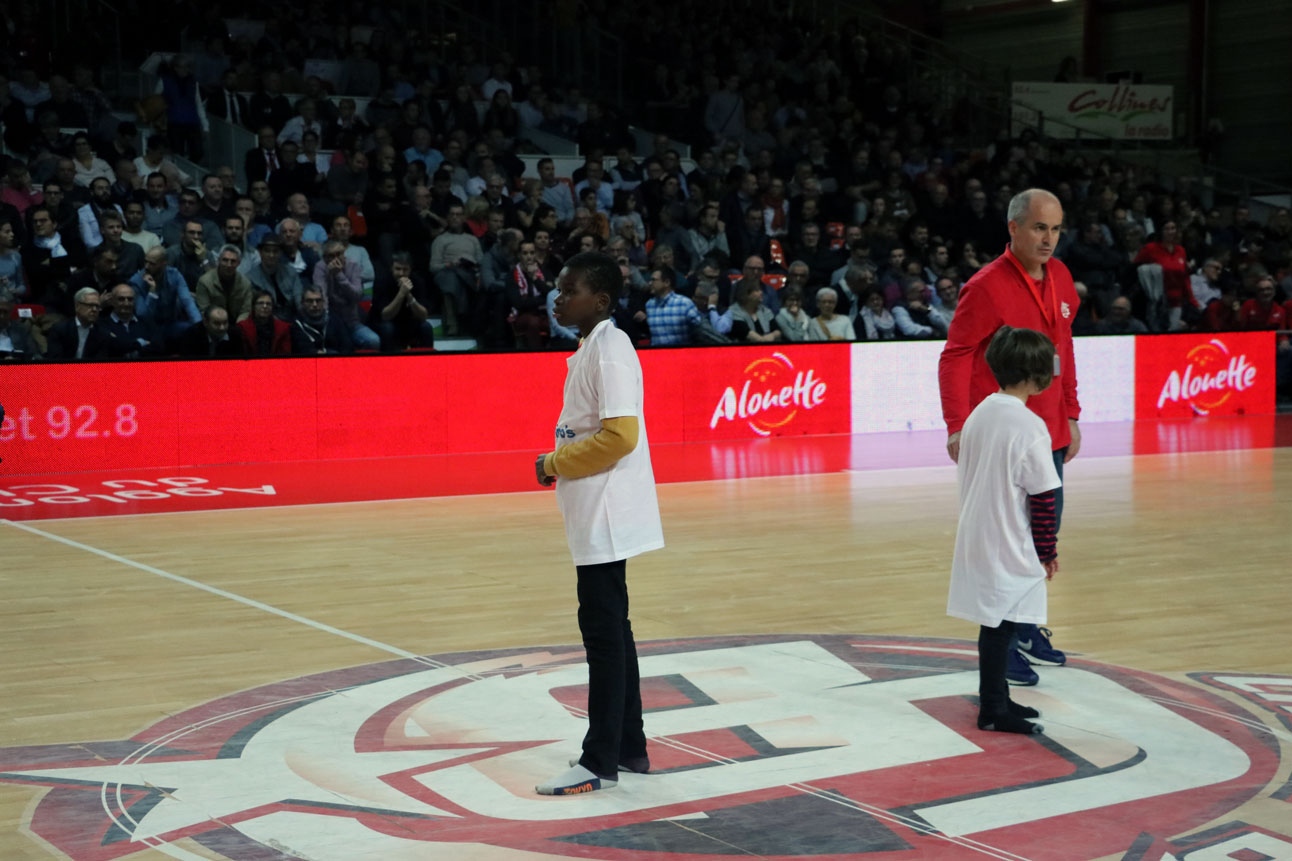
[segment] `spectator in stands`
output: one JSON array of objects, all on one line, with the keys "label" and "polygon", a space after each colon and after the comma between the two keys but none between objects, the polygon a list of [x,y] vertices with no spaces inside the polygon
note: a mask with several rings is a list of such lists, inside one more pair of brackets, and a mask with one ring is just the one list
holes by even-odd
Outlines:
[{"label": "spectator in stands", "polygon": [[1203,264],[1190,278],[1190,289],[1200,312],[1204,312],[1211,303],[1219,300],[1222,294],[1222,282],[1224,269],[1222,261],[1218,258],[1213,256],[1206,259]]},{"label": "spectator in stands", "polygon": [[946,338],[949,321],[944,319],[929,304],[927,300],[928,286],[917,277],[909,276],[902,281],[903,301],[892,308],[892,315],[900,334],[907,339]]},{"label": "spectator in stands", "polygon": [[203,311],[203,318],[201,323],[193,325],[176,339],[172,346],[175,352],[182,356],[191,357],[219,357],[244,355],[247,351],[241,327],[230,326],[229,312],[223,307],[214,304]]},{"label": "spectator in stands", "polygon": [[118,281],[126,281],[142,268],[144,260],[144,250],[141,246],[124,241],[124,220],[118,212],[109,210],[100,215],[99,227],[103,242],[99,247],[110,250],[115,253],[117,260],[116,277]]},{"label": "spectator in stands", "polygon": [[1080,237],[1068,246],[1062,258],[1072,272],[1074,279],[1083,281],[1092,293],[1100,314],[1104,313],[1111,301],[1121,290],[1121,282],[1129,260],[1126,254],[1117,250],[1110,245],[1102,227],[1098,222],[1091,221],[1082,226]]},{"label": "spectator in stands", "polygon": [[[1253,286],[1255,295],[1241,304],[1239,322],[1239,328],[1246,330],[1289,330],[1289,322],[1285,308],[1275,301],[1276,285],[1273,276],[1262,273],[1255,278]],[[1286,349],[1288,338],[1285,336],[1280,339],[1280,351]]]},{"label": "spectator in stands", "polygon": [[222,245],[231,245],[239,250],[241,257],[240,271],[245,274],[252,268],[258,264],[259,258],[258,253],[253,245],[247,240],[246,222],[243,216],[235,213],[226,219],[223,224],[223,240]]},{"label": "spectator in stands", "polygon": [[278,133],[276,140],[279,145],[289,141],[301,144],[304,132],[311,131],[321,139],[323,127],[318,118],[317,106],[313,99],[303,98],[297,102],[295,115],[285,122]]},{"label": "spectator in stands", "polygon": [[73,292],[67,289],[73,270],[86,266],[87,255],[78,233],[73,230],[59,231],[55,222],[53,213],[47,204],[38,204],[28,210],[31,232],[21,254],[29,286],[29,295],[38,303],[63,317],[70,317],[73,312]]},{"label": "spectator in stands", "polygon": [[163,233],[166,226],[179,215],[179,205],[177,197],[168,193],[166,178],[159,172],[154,172],[145,178],[143,203],[144,211],[143,227],[149,231],[159,235]]},{"label": "spectator in stands", "polygon": [[574,186],[575,198],[581,200],[585,189],[593,190],[596,196],[596,210],[608,216],[612,211],[614,203],[614,190],[612,185],[605,181],[603,162],[600,158],[589,157],[585,161],[584,167],[586,172],[584,178]]},{"label": "spectator in stands", "polygon": [[692,330],[702,326],[704,322],[694,302],[676,292],[676,274],[671,268],[662,267],[651,270],[647,287],[651,295],[644,305],[650,336],[651,346],[683,346],[692,344]]},{"label": "spectator in stands", "polygon": [[201,199],[197,192],[190,189],[184,189],[178,196],[179,211],[172,220],[161,227],[162,242],[168,247],[175,247],[182,241],[190,223],[195,222],[203,228],[203,242],[209,248],[218,247],[222,235],[220,228],[217,224],[206,219],[201,212]]},{"label": "spectator in stands", "polygon": [[102,243],[102,236],[99,227],[99,218],[104,212],[113,211],[120,214],[120,209],[112,202],[111,187],[111,180],[104,177],[98,177],[89,185],[91,196],[90,201],[78,209],[79,230],[82,241],[86,248],[93,248]]},{"label": "spectator in stands", "polygon": [[898,334],[894,317],[887,307],[883,291],[875,287],[861,296],[858,322],[862,329],[863,339],[867,341],[894,340]]},{"label": "spectator in stands", "polygon": [[47,341],[46,357],[52,359],[101,359],[107,356],[106,338],[102,328],[98,326],[101,311],[104,301],[99,292],[90,286],[77,291],[74,297],[75,313],[73,317],[61,321],[53,326],[46,335]]},{"label": "spectator in stands", "polygon": [[247,98],[237,91],[237,71],[228,67],[221,76],[219,86],[205,99],[205,108],[209,115],[223,119],[236,126],[246,126],[251,116]]},{"label": "spectator in stands", "polygon": [[235,323],[250,318],[252,307],[252,287],[250,281],[239,270],[241,255],[237,247],[226,245],[219,249],[215,268],[204,273],[198,280],[196,290],[196,305],[204,316],[208,308],[217,306],[225,309],[233,316]]},{"label": "spectator in stands", "polygon": [[18,69],[14,80],[8,82],[9,90],[12,96],[26,108],[27,122],[35,122],[37,106],[48,101],[51,93],[49,85],[41,81],[35,69],[29,66]]},{"label": "spectator in stands", "polygon": [[144,252],[161,245],[161,239],[156,233],[145,229],[145,204],[139,200],[126,202],[123,208],[124,214],[124,229],[121,235],[122,240],[137,246]]},{"label": "spectator in stands", "polygon": [[110,187],[112,202],[124,211],[124,205],[131,200],[137,199],[143,188],[143,179],[139,176],[133,160],[122,158],[115,164],[115,180]]},{"label": "spectator in stands", "polygon": [[474,336],[486,346],[507,346],[511,340],[505,335],[506,329],[508,283],[518,262],[521,233],[513,229],[499,229],[497,239],[481,259],[480,270],[479,291],[474,299]]},{"label": "spectator in stands", "polygon": [[1110,302],[1106,315],[1096,325],[1096,333],[1102,335],[1146,334],[1148,330],[1147,326],[1140,320],[1132,316],[1132,306],[1129,298],[1119,295]]},{"label": "spectator in stands", "polygon": [[321,252],[322,248],[328,237],[326,229],[321,225],[311,220],[311,208],[309,200],[305,194],[297,193],[287,198],[286,207],[290,220],[294,220],[300,229],[300,244],[316,253]]},{"label": "spectator in stands", "polygon": [[[274,135],[287,124],[293,113],[290,103],[281,91],[281,77],[277,72],[269,71],[262,76],[260,89],[252,95],[249,105],[249,116],[246,125],[251,128],[260,128],[269,127]],[[248,171],[248,180],[252,175]]]},{"label": "spectator in stands", "polygon": [[300,305],[292,323],[292,354],[313,355],[332,354],[347,355],[353,353],[354,347],[349,335],[349,330],[340,320],[330,315],[322,291],[311,284],[303,288]]},{"label": "spectator in stands", "polygon": [[[958,237],[962,242],[971,243],[976,251],[984,255],[986,260],[994,259],[1004,248],[1008,241],[1008,234],[1003,215],[988,205],[987,193],[980,188],[968,193],[967,207],[962,211],[959,223]],[[971,273],[961,272],[967,278]]]},{"label": "spectator in stands", "polygon": [[292,325],[275,314],[275,305],[273,296],[265,290],[255,289],[253,295],[251,317],[236,324],[241,333],[246,353],[255,356],[286,355],[291,353]]},{"label": "spectator in stands", "polygon": [[713,144],[720,147],[729,141],[739,145],[745,131],[745,109],[744,98],[740,91],[740,77],[736,74],[729,74],[725,79],[723,88],[711,94],[704,112],[704,126],[711,136]]},{"label": "spectator in stands", "polygon": [[520,134],[521,126],[520,116],[512,101],[512,96],[508,91],[500,89],[489,98],[490,104],[483,117],[482,128],[485,132],[497,131],[501,136],[501,140],[506,148],[511,148]]},{"label": "spectator in stands", "polygon": [[696,266],[707,257],[715,257],[724,264],[732,258],[725,229],[719,218],[719,204],[710,203],[705,206],[695,227],[688,231],[688,249],[691,260]]},{"label": "spectator in stands", "polygon": [[803,309],[803,295],[800,288],[794,286],[783,288],[781,295],[782,306],[775,319],[778,328],[782,335],[784,340],[792,342],[801,342],[812,340],[809,336],[810,317]]},{"label": "spectator in stands", "polygon": [[362,117],[358,116],[356,103],[353,98],[346,97],[338,101],[336,118],[324,124],[322,144],[326,149],[344,149],[343,143],[348,140],[353,142],[352,147],[357,150],[359,144],[371,133],[371,127]]},{"label": "spectator in stands", "polygon": [[726,312],[731,321],[730,336],[736,342],[776,342],[782,340],[783,336],[774,319],[775,315],[764,303],[764,292],[762,283],[741,282],[734,288],[732,305]]},{"label": "spectator in stands", "polygon": [[[1146,242],[1139,250],[1132,261],[1135,266],[1155,264],[1161,267],[1161,280],[1168,318],[1149,328],[1161,331],[1181,329],[1184,307],[1197,307],[1192,295],[1189,278],[1189,261],[1187,252],[1183,246],[1178,244],[1178,227],[1172,219],[1162,224],[1160,234],[1155,241]],[[1153,323],[1155,317],[1151,314],[1148,322]]]},{"label": "spectator in stands", "polygon": [[289,217],[279,222],[277,233],[281,243],[283,260],[285,264],[296,271],[303,281],[310,279],[320,256],[313,248],[303,242],[301,224],[295,218]]},{"label": "spectator in stands", "polygon": [[948,276],[941,276],[935,283],[935,292],[933,306],[947,323],[948,329],[954,315],[958,302],[961,286],[955,277]]},{"label": "spectator in stands", "polygon": [[156,92],[164,97],[166,105],[167,134],[173,151],[199,164],[203,157],[203,136],[209,133],[209,126],[198,82],[192,74],[191,62],[186,56],[178,55],[168,64],[164,64],[159,70]]},{"label": "spectator in stands", "polygon": [[144,268],[128,281],[137,295],[136,313],[145,323],[154,328],[163,341],[177,336],[193,324],[201,321],[201,315],[192,293],[179,272],[169,266],[167,249],[159,245],[145,253]]},{"label": "spectator in stands", "polygon": [[72,97],[72,87],[70,81],[61,74],[53,74],[49,80],[49,99],[37,105],[34,110],[37,118],[46,113],[52,114],[56,117],[58,126],[62,128],[86,129],[90,127],[89,118],[83,108]]},{"label": "spectator in stands", "polygon": [[381,338],[361,320],[358,307],[363,295],[363,288],[360,264],[346,258],[344,244],[336,241],[328,241],[323,249],[322,259],[315,264],[312,274],[312,283],[323,292],[328,306],[329,315],[336,318],[346,328],[350,339],[358,349],[378,350],[381,345]]},{"label": "spectator in stands", "polygon": [[209,174],[202,180],[202,194],[199,206],[199,217],[218,226],[222,226],[227,218],[234,213],[233,202],[225,198],[224,185],[217,174]]},{"label": "spectator in stands", "polygon": [[269,293],[274,300],[275,313],[288,322],[300,303],[302,294],[302,282],[295,269],[282,263],[282,245],[277,235],[269,233],[257,244],[258,262],[243,273],[252,287]]},{"label": "spectator in stands", "polygon": [[423,281],[414,274],[411,255],[406,252],[398,252],[393,255],[390,268],[377,276],[374,288],[374,298],[369,318],[370,324],[380,335],[381,349],[387,353],[410,348],[430,348],[434,346],[434,328],[429,318],[429,293]]},{"label": "spectator in stands", "polygon": [[558,180],[554,163],[551,158],[541,158],[537,165],[540,180],[543,185],[542,201],[554,209],[560,228],[568,228],[573,222],[576,207],[572,187]]},{"label": "spectator in stands", "polygon": [[828,284],[833,273],[842,263],[844,255],[839,252],[830,250],[828,244],[822,242],[821,229],[815,222],[805,222],[801,229],[799,241],[791,256],[809,265],[811,284]]},{"label": "spectator in stands", "polygon": [[95,154],[89,136],[84,133],[78,133],[73,136],[73,152],[72,159],[76,166],[75,182],[78,186],[89,187],[92,181],[97,178],[106,179],[110,186],[116,178],[113,170],[107,162]]},{"label": "spectator in stands", "polygon": [[6,184],[0,199],[5,204],[13,207],[18,216],[24,216],[30,207],[45,202],[42,193],[33,189],[31,175],[25,164],[18,160],[14,160],[10,165],[6,174]]},{"label": "spectator in stands", "polygon": [[[118,123],[115,127],[115,134],[104,149],[103,158],[110,163],[114,164],[123,159],[128,160],[135,164],[139,154],[135,145],[139,136],[138,128],[134,122],[125,121]],[[142,180],[144,174],[138,173]]]},{"label": "spectator in stands", "polygon": [[17,301],[13,288],[0,286],[0,361],[8,362],[40,358],[42,353],[40,346],[33,337],[28,321],[14,318],[13,313]]},{"label": "spectator in stands", "polygon": [[[258,248],[260,242],[264,237],[273,233],[274,223],[267,210],[262,214],[258,210],[256,200],[250,195],[241,195],[235,199],[234,206],[235,214],[242,219],[244,226],[244,239],[247,248],[251,249]],[[263,188],[265,184],[261,181],[258,186]]]},{"label": "spectator in stands", "polygon": [[181,275],[191,291],[197,292],[199,282],[203,275],[216,266],[215,256],[206,246],[204,236],[205,230],[204,223],[196,220],[191,220],[186,223],[184,232],[178,244],[170,246],[167,250],[168,265]]},{"label": "spectator in stands", "polygon": [[345,257],[356,264],[359,268],[365,296],[370,295],[372,290],[376,275],[372,261],[367,249],[351,242],[353,234],[353,227],[351,219],[343,214],[333,218],[331,222],[331,229],[328,235],[329,240],[340,243],[344,248]]},{"label": "spectator in stands", "polygon": [[136,168],[141,176],[148,177],[154,173],[161,173],[166,181],[166,190],[171,193],[177,193],[192,182],[192,177],[178,168],[168,156],[168,145],[165,137],[155,133],[147,138],[144,154],[135,159]]},{"label": "spectator in stands", "polygon": [[0,221],[0,287],[12,290],[16,299],[21,301],[28,297],[28,288],[24,277],[22,255],[17,249],[18,244],[14,221]]},{"label": "spectator in stands", "polygon": [[100,321],[105,340],[105,349],[108,356],[114,358],[136,358],[160,355],[163,349],[163,342],[155,327],[149,322],[136,316],[136,289],[129,284],[122,283],[114,286],[108,295],[111,312]]},{"label": "spectator in stands", "polygon": [[272,125],[262,125],[257,134],[258,146],[247,151],[244,157],[244,171],[249,187],[257,181],[268,180],[270,176],[281,168],[277,146],[276,133]]},{"label": "spectator in stands", "polygon": [[546,298],[550,285],[538,260],[536,244],[531,240],[521,240],[518,247],[518,258],[507,283],[507,300],[510,306],[509,322],[516,339],[517,346],[532,350],[542,348],[548,333],[548,320],[546,312]]}]

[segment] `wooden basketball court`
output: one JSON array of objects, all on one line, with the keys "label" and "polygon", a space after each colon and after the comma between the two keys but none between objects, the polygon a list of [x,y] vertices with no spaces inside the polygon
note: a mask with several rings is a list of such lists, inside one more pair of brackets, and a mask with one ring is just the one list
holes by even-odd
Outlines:
[{"label": "wooden basketball court", "polygon": [[[413,656],[577,643],[573,574],[553,496],[538,492],[0,524],[4,559],[0,613],[0,746],[32,749],[130,738],[162,720],[231,694],[312,674]],[[1062,569],[1050,588],[1050,613],[1055,645],[1085,659],[1165,675],[1217,671],[1292,677],[1287,570],[1292,549],[1292,448],[1080,457],[1069,466],[1060,553]],[[666,484],[659,489],[668,547],[629,564],[633,624],[639,641],[769,634],[868,634],[973,640],[975,628],[945,615],[946,587],[956,521],[955,473],[950,465]],[[0,781],[0,858],[13,861],[67,857],[30,833],[29,822],[47,786]],[[176,840],[95,857],[225,858],[181,835]],[[548,856],[462,849],[456,857],[514,859]],[[1292,823],[1292,804],[1267,810],[1265,828]],[[1289,749],[1288,726],[1266,715],[1274,745]],[[721,851],[765,858],[757,844]],[[578,857],[662,857],[655,853],[600,855],[591,851]],[[1065,669],[1042,669],[1042,692],[1047,680]],[[524,713],[525,702],[498,705]],[[1286,757],[1277,780],[1289,777]]]}]

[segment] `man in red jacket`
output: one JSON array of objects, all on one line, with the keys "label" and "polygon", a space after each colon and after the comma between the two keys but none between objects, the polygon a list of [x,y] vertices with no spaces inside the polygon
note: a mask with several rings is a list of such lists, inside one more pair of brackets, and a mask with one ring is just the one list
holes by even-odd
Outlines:
[{"label": "man in red jacket", "polygon": [[[953,461],[958,460],[961,428],[974,406],[999,388],[984,356],[991,338],[1002,325],[1038,330],[1048,335],[1056,347],[1054,383],[1042,393],[1029,398],[1027,406],[1045,421],[1050,434],[1056,469],[1062,479],[1063,465],[1077,455],[1082,441],[1078,423],[1080,413],[1071,329],[1080,303],[1070,272],[1062,262],[1052,258],[1062,229],[1063,211],[1057,196],[1040,189],[1027,189],[1011,199],[1007,213],[1010,241],[1004,252],[970,279],[962,290],[940,361],[939,382],[943,412],[948,431],[947,450]],[[1018,639],[1009,656],[1008,677],[1012,685],[1035,685],[1039,679],[1029,663],[1059,666],[1066,662],[1066,655],[1050,646],[1048,632],[1030,625],[1017,625]],[[1061,520],[1063,489],[1056,490],[1056,521]]]}]

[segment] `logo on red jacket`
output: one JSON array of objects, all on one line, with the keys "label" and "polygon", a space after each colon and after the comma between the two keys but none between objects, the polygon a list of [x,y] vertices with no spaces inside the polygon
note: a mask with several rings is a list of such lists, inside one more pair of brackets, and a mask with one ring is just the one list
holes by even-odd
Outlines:
[{"label": "logo on red jacket", "polygon": [[785,353],[777,352],[770,356],[757,358],[743,369],[744,380],[738,387],[728,386],[721,395],[710,420],[710,428],[715,429],[722,422],[745,421],[754,432],[762,436],[770,436],[793,421],[801,411],[814,409],[824,403],[828,385],[816,376],[814,369],[799,370]]},{"label": "logo on red jacket", "polygon": [[1169,403],[1188,403],[1197,415],[1206,415],[1221,407],[1236,393],[1248,390],[1257,382],[1258,369],[1250,362],[1246,353],[1233,354],[1225,342],[1216,337],[1192,348],[1186,356],[1183,368],[1171,370],[1158,397],[1158,409]]}]

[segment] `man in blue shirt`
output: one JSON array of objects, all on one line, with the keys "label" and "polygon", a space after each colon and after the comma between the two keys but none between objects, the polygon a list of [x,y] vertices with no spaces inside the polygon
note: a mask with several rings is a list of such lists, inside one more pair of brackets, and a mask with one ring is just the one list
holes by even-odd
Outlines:
[{"label": "man in blue shirt", "polygon": [[652,346],[683,346],[691,344],[691,327],[701,325],[702,319],[693,301],[675,292],[675,274],[671,268],[660,268],[650,271],[649,288],[652,296],[645,305]]}]

